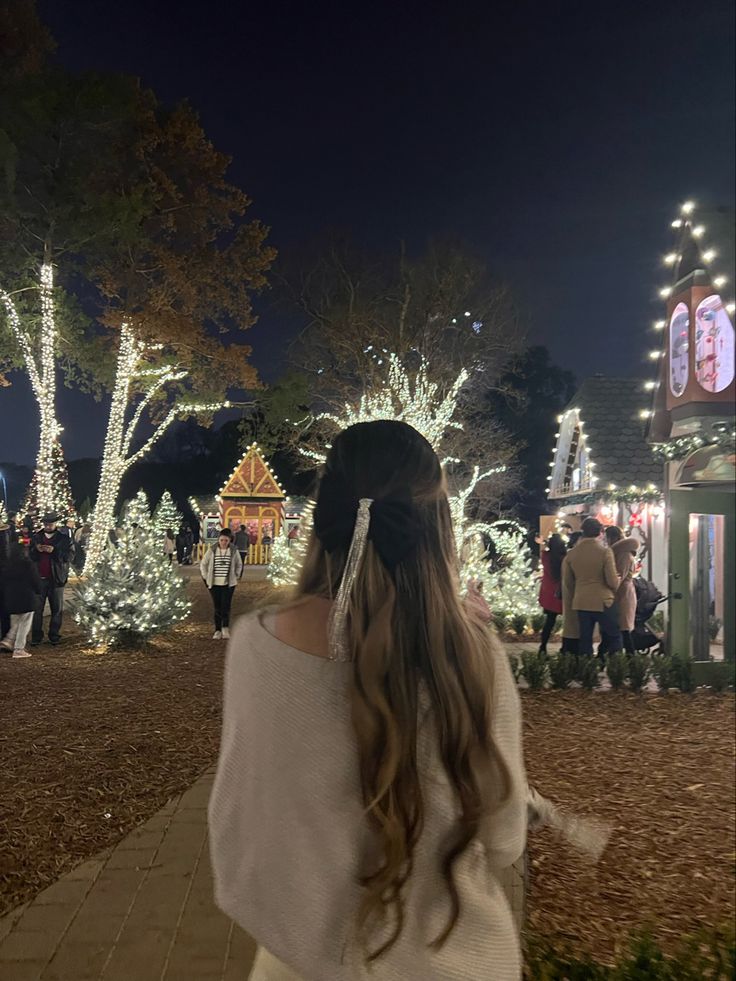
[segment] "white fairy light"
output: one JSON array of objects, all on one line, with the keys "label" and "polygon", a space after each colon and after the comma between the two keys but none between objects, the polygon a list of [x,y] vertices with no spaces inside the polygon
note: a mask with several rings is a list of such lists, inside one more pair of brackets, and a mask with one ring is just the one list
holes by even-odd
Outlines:
[{"label": "white fairy light", "polygon": [[678,258],[677,253],[670,253],[663,257],[663,261],[665,265],[674,265]]},{"label": "white fairy light", "polygon": [[665,299],[671,295],[672,291],[671,287],[667,286],[660,289],[659,294],[660,298]]},{"label": "white fairy light", "polygon": [[683,223],[681,219],[676,219],[671,223],[671,227],[674,228],[678,229],[682,227]]},{"label": "white fairy light", "polygon": [[703,236],[706,230],[705,226],[699,225],[692,228],[691,231],[692,237],[699,238]]},{"label": "white fairy light", "polygon": [[711,262],[717,257],[717,253],[715,249],[711,248],[702,252],[702,256],[703,260],[707,262]]},{"label": "white fairy light", "polygon": [[728,302],[730,303],[727,303],[725,308],[728,313],[733,315],[735,311],[736,313],[736,303],[732,302]]},{"label": "white fairy light", "polygon": [[695,207],[695,203],[690,200],[682,204],[680,208],[681,212],[686,215],[690,215]]},{"label": "white fairy light", "polygon": [[661,351],[659,350],[653,350],[649,352],[649,356],[650,360],[658,360],[661,356]]},{"label": "white fairy light", "polygon": [[644,388],[649,391],[654,390],[657,386],[657,382],[653,380],[649,380],[644,383]]},{"label": "white fairy light", "polygon": [[[92,527],[86,565],[88,573],[93,573],[107,546],[109,532],[113,526],[116,503],[122,478],[126,471],[149,452],[176,419],[189,414],[215,411],[229,403],[197,403],[177,402],[157,425],[152,434],[137,451],[131,453],[130,449],[139,422],[154,398],[162,392],[167,384],[183,379],[188,374],[177,366],[159,369],[140,363],[154,349],[136,338],[129,325],[124,323],[121,332],[115,379],[107,431],[105,439],[97,499],[92,520]],[[132,384],[135,378],[148,378],[149,382],[128,423],[126,419]]]},{"label": "white fairy light", "polygon": [[666,323],[664,320],[659,320],[654,323],[653,328],[654,330],[659,331],[664,330]]},{"label": "white fairy light", "polygon": [[642,419],[646,419],[650,418],[653,414],[651,410],[644,409],[639,412],[639,417]]},{"label": "white fairy light", "polygon": [[713,283],[716,288],[720,288],[724,286],[727,282],[727,277],[723,275],[719,275],[713,279]]}]

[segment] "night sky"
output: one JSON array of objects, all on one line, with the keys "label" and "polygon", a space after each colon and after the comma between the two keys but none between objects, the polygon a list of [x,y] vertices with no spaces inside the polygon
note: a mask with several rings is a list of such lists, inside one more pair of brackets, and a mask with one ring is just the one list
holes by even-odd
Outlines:
[{"label": "night sky", "polygon": [[[660,258],[669,245],[669,222],[683,199],[734,206],[734,6],[732,0],[619,3],[325,3],[225,2],[194,5],[163,0],[39,0],[40,11],[58,42],[58,58],[70,68],[120,71],[138,75],[165,101],[190,100],[214,144],[234,157],[230,177],[253,198],[252,213],[271,226],[271,242],[285,250],[332,227],[350,232],[357,242],[392,249],[401,238],[418,251],[430,236],[459,237],[486,258],[491,268],[511,281],[528,324],[530,341],[549,345],[555,359],[583,377],[598,370],[610,375],[645,373],[658,287],[664,278]],[[30,462],[36,453],[37,423],[33,401],[20,375],[15,386],[0,392],[2,414],[16,423],[0,427],[0,459]],[[67,458],[100,455],[106,411],[64,391],[59,404]],[[265,378],[278,373],[287,337],[284,323],[267,311],[248,337]]]}]

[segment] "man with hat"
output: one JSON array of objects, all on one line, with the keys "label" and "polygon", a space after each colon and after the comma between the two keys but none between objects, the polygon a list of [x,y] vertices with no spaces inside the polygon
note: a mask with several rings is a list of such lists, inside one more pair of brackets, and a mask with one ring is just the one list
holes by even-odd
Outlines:
[{"label": "man with hat", "polygon": [[71,544],[69,537],[58,530],[57,525],[58,518],[55,514],[47,513],[42,518],[43,530],[33,536],[29,551],[30,558],[37,563],[42,586],[39,602],[33,621],[31,645],[35,646],[43,642],[43,615],[47,599],[51,612],[48,637],[51,645],[59,644],[63,610],[63,600],[64,590],[69,574],[69,556]]}]

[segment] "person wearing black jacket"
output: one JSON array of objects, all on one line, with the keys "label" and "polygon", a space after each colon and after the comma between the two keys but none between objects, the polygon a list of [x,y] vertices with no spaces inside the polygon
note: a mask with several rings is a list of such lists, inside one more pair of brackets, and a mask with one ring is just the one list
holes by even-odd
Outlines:
[{"label": "person wearing black jacket", "polygon": [[71,542],[68,536],[57,529],[57,517],[50,513],[43,516],[43,530],[33,536],[28,555],[37,565],[42,587],[38,605],[33,620],[31,647],[43,642],[43,616],[47,599],[51,613],[48,636],[51,645],[59,644],[63,612],[64,590],[69,574],[69,558]]},{"label": "person wearing black jacket", "polygon": [[11,625],[0,643],[0,647],[13,652],[13,658],[24,658],[32,656],[25,648],[26,642],[41,595],[42,585],[36,565],[30,561],[23,546],[14,542],[4,565],[5,574],[2,585],[2,602],[9,615]]},{"label": "person wearing black jacket", "polygon": [[0,636],[4,637],[10,629],[10,614],[5,604],[3,597],[3,584],[7,574],[6,567],[10,552],[11,547],[17,540],[17,535],[14,535],[12,525],[0,525]]}]

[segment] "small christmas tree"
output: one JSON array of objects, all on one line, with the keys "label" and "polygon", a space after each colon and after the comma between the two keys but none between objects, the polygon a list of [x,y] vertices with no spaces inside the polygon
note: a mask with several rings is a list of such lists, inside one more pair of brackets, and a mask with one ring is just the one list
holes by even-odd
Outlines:
[{"label": "small christmas tree", "polygon": [[188,616],[191,605],[186,595],[185,581],[165,557],[160,546],[160,535],[149,513],[144,492],[140,491],[128,505],[123,522],[123,533],[116,547],[109,544],[91,579],[78,585],[74,596],[75,618],[95,646],[106,648],[114,644],[129,642],[139,644],[154,634],[167,630]]},{"label": "small christmas tree", "polygon": [[267,571],[267,577],[276,587],[293,586],[297,584],[306,553],[312,526],[314,506],[314,502],[308,501],[300,520],[298,536],[290,540],[284,530],[277,536],[271,548],[271,558]]},{"label": "small christmas tree", "polygon": [[140,488],[135,497],[126,502],[123,508],[122,517],[122,529],[128,531],[136,526],[140,526],[146,523],[153,524],[149,502],[144,490]]},{"label": "small christmas tree", "polygon": [[[61,521],[76,517],[76,510],[69,482],[67,468],[60,442],[56,439],[52,453],[52,481],[54,494],[51,509]],[[38,471],[35,471],[20,510],[21,515],[30,515],[37,520],[42,517],[41,510],[47,509],[41,507],[38,498]]]},{"label": "small christmas tree", "polygon": [[169,491],[167,489],[162,495],[156,507],[153,520],[162,540],[167,530],[172,530],[175,534],[183,521],[183,516],[176,507]]},{"label": "small christmas tree", "polygon": [[539,611],[538,597],[539,587],[538,582],[533,573],[531,552],[526,540],[526,534],[521,527],[514,524],[505,525],[500,522],[490,531],[492,559],[484,577],[485,595],[494,612],[504,612],[512,616],[530,616]]}]

